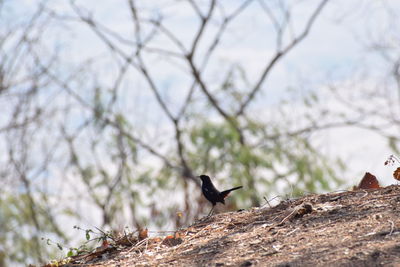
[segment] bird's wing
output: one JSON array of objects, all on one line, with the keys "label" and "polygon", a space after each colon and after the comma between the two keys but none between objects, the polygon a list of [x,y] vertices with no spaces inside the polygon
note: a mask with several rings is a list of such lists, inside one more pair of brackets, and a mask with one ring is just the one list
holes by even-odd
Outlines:
[{"label": "bird's wing", "polygon": [[205,187],[203,188],[202,188],[205,195],[208,196],[206,195],[213,196],[217,196],[219,195],[219,191],[210,189],[206,187]]}]

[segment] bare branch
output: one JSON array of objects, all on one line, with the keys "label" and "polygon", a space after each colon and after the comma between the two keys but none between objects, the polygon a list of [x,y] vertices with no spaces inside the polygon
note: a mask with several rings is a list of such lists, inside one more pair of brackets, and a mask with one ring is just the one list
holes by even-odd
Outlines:
[{"label": "bare branch", "polygon": [[221,40],[226,29],[231,21],[235,18],[246,9],[253,0],[248,0],[244,2],[241,5],[229,15],[224,18],[214,38],[206,52],[202,63],[200,69],[202,71],[204,70],[211,56],[217,47]]},{"label": "bare branch", "polygon": [[282,50],[279,50],[267,65],[261,75],[256,84],[252,90],[247,96],[236,113],[236,116],[242,115],[249,104],[253,99],[256,94],[261,88],[266,78],[270,72],[277,62],[305,38],[309,33],[316,19],[320,13],[329,0],[322,0],[310,17],[302,33],[298,36]]},{"label": "bare branch", "polygon": [[176,45],[177,47],[182,53],[184,55],[188,54],[187,50],[181,41],[168,29],[161,23],[161,19],[157,20],[149,20],[148,22],[150,23],[159,29],[166,37],[172,41],[172,43]]},{"label": "bare branch", "polygon": [[194,39],[189,53],[187,56],[189,58],[193,59],[196,52],[196,49],[201,38],[207,25],[211,18],[215,7],[215,4],[216,0],[211,0],[210,4],[209,9],[206,16],[201,16],[201,24],[196,35]]},{"label": "bare branch", "polygon": [[202,19],[204,18],[204,16],[194,0],[187,0],[189,3],[193,8],[198,16],[199,17]]}]

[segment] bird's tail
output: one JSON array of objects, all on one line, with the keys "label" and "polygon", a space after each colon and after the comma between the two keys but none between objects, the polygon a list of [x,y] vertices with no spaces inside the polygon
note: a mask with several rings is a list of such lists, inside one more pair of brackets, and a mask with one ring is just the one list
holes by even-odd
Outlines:
[{"label": "bird's tail", "polygon": [[224,199],[228,196],[230,192],[238,189],[242,188],[242,186],[237,186],[239,187],[236,187],[220,192],[220,194]]}]

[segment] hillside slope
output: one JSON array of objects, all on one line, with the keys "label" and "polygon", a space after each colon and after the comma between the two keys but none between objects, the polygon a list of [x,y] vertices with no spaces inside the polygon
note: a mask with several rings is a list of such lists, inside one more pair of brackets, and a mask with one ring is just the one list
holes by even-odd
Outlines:
[{"label": "hillside slope", "polygon": [[148,238],[129,245],[111,247],[100,252],[74,258],[65,266],[76,266],[82,264],[86,266],[301,266],[323,266],[400,266],[400,186],[391,186],[383,188],[370,190],[362,190],[306,196],[295,200],[284,201],[274,207],[255,208],[245,211],[219,214],[201,219],[188,228],[179,230],[173,238],[166,239]]}]

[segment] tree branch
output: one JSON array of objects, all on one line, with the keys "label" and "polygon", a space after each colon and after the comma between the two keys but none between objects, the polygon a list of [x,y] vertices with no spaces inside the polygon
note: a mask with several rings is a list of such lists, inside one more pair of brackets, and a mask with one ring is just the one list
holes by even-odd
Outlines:
[{"label": "tree branch", "polygon": [[308,35],[316,19],[323,9],[329,0],[322,0],[318,6],[312,14],[307,23],[302,33],[298,36],[289,44],[282,50],[279,50],[267,65],[261,75],[256,84],[250,93],[248,94],[246,98],[240,106],[238,110],[235,115],[237,116],[242,115],[247,107],[253,99],[256,94],[261,88],[266,78],[270,72],[277,62],[297,45]]}]

